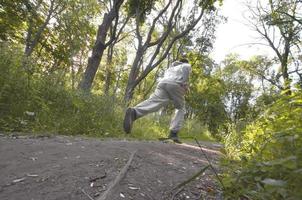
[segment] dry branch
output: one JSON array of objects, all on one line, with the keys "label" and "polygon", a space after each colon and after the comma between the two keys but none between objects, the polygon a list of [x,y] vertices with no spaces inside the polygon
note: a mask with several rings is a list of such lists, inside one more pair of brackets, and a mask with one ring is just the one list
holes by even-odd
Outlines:
[{"label": "dry branch", "polygon": [[[208,165],[206,166],[199,171],[188,179],[187,179],[173,188],[170,192],[171,194],[171,198],[169,199],[174,200],[178,193],[179,194],[184,188],[184,186],[193,181],[198,177],[204,173],[210,166],[211,165]],[[173,193],[176,189],[178,189],[177,191]]]},{"label": "dry branch", "polygon": [[129,168],[134,156],[136,152],[135,150],[131,155],[128,161],[121,171],[120,172],[115,179],[115,180],[110,183],[108,189],[96,200],[103,200],[110,199],[107,197],[110,197],[114,191],[113,190],[119,183],[124,177]]}]

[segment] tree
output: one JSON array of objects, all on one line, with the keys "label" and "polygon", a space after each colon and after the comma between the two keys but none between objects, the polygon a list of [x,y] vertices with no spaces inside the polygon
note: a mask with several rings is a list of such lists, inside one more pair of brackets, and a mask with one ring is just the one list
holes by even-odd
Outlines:
[{"label": "tree", "polygon": [[27,16],[27,13],[26,8],[24,5],[25,0],[19,0],[11,1],[7,0],[5,1],[1,1],[1,5],[0,18],[1,21],[0,26],[0,37],[1,41],[14,41],[18,42],[22,41],[23,37],[21,33],[19,31],[24,29],[24,20]]},{"label": "tree", "polygon": [[[116,41],[119,35],[124,27],[126,23],[125,23],[121,26],[119,30],[118,31],[119,18],[119,14],[120,8],[124,1],[125,0],[113,0],[112,5],[112,6],[108,12],[104,14],[103,20],[101,24],[98,28],[96,39],[94,46],[93,45],[91,56],[89,57],[87,67],[85,71],[82,79],[79,85],[79,88],[84,91],[90,91],[95,75],[97,71],[105,49],[115,41]],[[107,36],[111,26],[112,28],[113,26],[112,35],[111,34],[110,37],[109,41],[106,41]]]},{"label": "tree", "polygon": [[95,26],[92,21],[97,17],[100,10],[99,6],[95,0],[76,0],[74,1],[69,1],[64,10],[56,18],[52,25],[44,35],[45,39],[41,40],[36,56],[43,70],[45,75],[52,75],[57,74],[57,80],[54,82],[61,83],[66,82],[73,88],[75,88],[84,66],[91,46],[93,42],[92,38],[96,32]]},{"label": "tree", "polygon": [[24,51],[25,57],[30,57],[41,38],[43,33],[49,24],[51,19],[60,14],[65,8],[65,3],[67,2],[55,0],[45,1],[40,0],[36,2],[26,1],[25,0],[25,4],[27,11],[29,14],[27,17],[27,27],[25,43],[25,49]]},{"label": "tree", "polygon": [[216,137],[221,137],[219,131],[224,125],[228,120],[226,106],[223,100],[226,94],[226,90],[225,85],[219,74],[217,73],[218,67],[207,55],[204,55],[199,52],[190,52],[188,55],[190,60],[192,61],[192,74],[190,77],[190,92],[186,97],[187,105],[189,113],[188,114],[195,117],[200,120],[200,122],[207,126],[212,135]]},{"label": "tree", "polygon": [[[201,1],[198,5],[196,4],[192,7],[185,14],[190,13],[187,19],[188,23],[183,25],[183,30],[175,30],[176,24],[181,22],[182,16],[183,4],[182,0],[178,0],[173,2],[170,0],[164,5],[158,4],[157,6],[161,8],[160,11],[150,14],[154,14],[153,19],[148,26],[151,28],[143,27],[147,30],[144,36],[142,33],[141,28],[142,23],[141,16],[145,11],[139,3],[135,9],[136,32],[137,44],[137,48],[135,57],[131,67],[130,73],[128,78],[127,85],[125,92],[124,99],[127,103],[131,100],[135,87],[153,70],[166,58],[175,42],[184,37],[191,31],[194,29],[203,16],[206,11],[213,9],[213,1]],[[144,56],[148,57],[147,63],[141,71],[140,70],[144,60]],[[164,23],[157,23],[162,19]],[[163,16],[168,13],[168,18]],[[148,52],[152,50],[152,53]],[[158,32],[159,29],[161,33]]]},{"label": "tree", "polygon": [[221,78],[223,79],[225,86],[226,94],[224,98],[225,102],[225,105],[227,105],[228,114],[230,119],[232,123],[237,124],[241,120],[247,120],[250,111],[250,107],[251,107],[249,102],[252,98],[252,93],[254,89],[253,81],[254,77],[245,71],[243,67],[243,61],[240,61],[236,55],[229,55],[223,62],[224,66],[221,73]]},{"label": "tree", "polygon": [[278,0],[269,0],[267,6],[263,6],[262,2],[258,0],[255,8],[249,5],[249,8],[252,12],[252,19],[250,22],[263,39],[265,39],[277,57],[279,61],[281,70],[281,75],[283,78],[283,84],[282,89],[290,93],[290,89],[291,79],[289,73],[289,66],[291,61],[295,59],[296,52],[294,50],[295,48],[300,49],[299,45],[301,42],[301,33],[302,27],[301,23],[297,23],[296,17],[298,13],[301,6],[299,1],[293,0],[284,1]]}]

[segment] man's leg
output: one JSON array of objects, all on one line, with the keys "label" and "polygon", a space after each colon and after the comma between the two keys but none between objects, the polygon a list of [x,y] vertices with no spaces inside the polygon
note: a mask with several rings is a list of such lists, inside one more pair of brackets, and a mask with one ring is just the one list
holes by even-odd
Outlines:
[{"label": "man's leg", "polygon": [[126,133],[130,133],[132,128],[133,121],[150,113],[158,111],[162,106],[166,105],[169,101],[169,96],[165,88],[167,84],[163,83],[158,85],[155,91],[150,97],[150,98],[140,103],[134,107],[132,108],[128,108],[125,115],[124,122],[124,129]]},{"label": "man's leg", "polygon": [[175,107],[175,112],[170,124],[170,133],[169,138],[173,139],[174,142],[181,143],[178,138],[178,133],[182,127],[184,121],[185,109],[185,102],[184,98],[185,90],[184,88],[177,84],[177,85],[170,84],[168,87],[169,95],[173,102]]}]

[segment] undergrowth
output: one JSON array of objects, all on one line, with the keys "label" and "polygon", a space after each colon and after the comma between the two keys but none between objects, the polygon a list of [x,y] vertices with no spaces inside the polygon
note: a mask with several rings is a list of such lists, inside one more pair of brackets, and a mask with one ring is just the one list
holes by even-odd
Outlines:
[{"label": "undergrowth", "polygon": [[222,163],[224,167],[224,183],[226,187],[225,193],[226,199],[250,199],[257,200],[278,199],[295,200],[302,199],[302,120],[302,95],[301,91],[294,91],[291,96],[285,95],[269,107],[263,115],[258,118],[255,122],[246,127],[245,131],[240,133],[234,132],[226,138],[225,143],[226,157]]},{"label": "undergrowth", "polygon": [[[170,118],[170,116],[163,116],[159,117],[155,114],[136,121],[133,129],[133,133],[129,135],[125,135],[123,131],[122,124],[125,108],[122,102],[118,98],[107,95],[85,94],[69,87],[59,74],[49,74],[39,71],[34,61],[29,62],[22,60],[23,56],[21,48],[15,47],[11,47],[1,43],[0,58],[0,131],[8,133],[15,132],[34,134],[51,134],[74,135],[81,135],[104,138],[107,137],[148,140],[152,140],[167,136]],[[210,136],[201,130],[201,125],[198,121],[188,120],[181,134],[183,136],[192,135],[196,136],[200,139],[211,140]]]}]

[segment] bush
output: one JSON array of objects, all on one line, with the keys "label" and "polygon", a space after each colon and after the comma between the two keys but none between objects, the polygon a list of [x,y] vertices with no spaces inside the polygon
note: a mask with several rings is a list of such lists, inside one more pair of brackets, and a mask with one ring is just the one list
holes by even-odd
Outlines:
[{"label": "bush", "polygon": [[[67,88],[53,81],[50,75],[44,75],[37,73],[31,73],[25,68],[22,59],[22,50],[16,47],[10,49],[6,44],[1,44],[0,61],[0,131],[11,132],[13,131],[38,133],[39,132],[47,132],[71,135],[81,134],[99,136],[115,136],[121,133],[121,106],[111,103],[113,98],[93,95],[85,95]],[[27,65],[35,68],[33,63]]]},{"label": "bush", "polygon": [[302,125],[301,121],[302,117],[302,94],[300,90],[289,96],[284,96],[276,102],[257,120],[246,128],[245,132],[242,136],[238,137],[238,135],[233,133],[227,141],[226,148],[230,160],[225,160],[225,175],[224,179],[226,186],[226,196],[230,199],[238,198],[249,199],[302,199],[302,190],[301,192],[302,183]]}]

